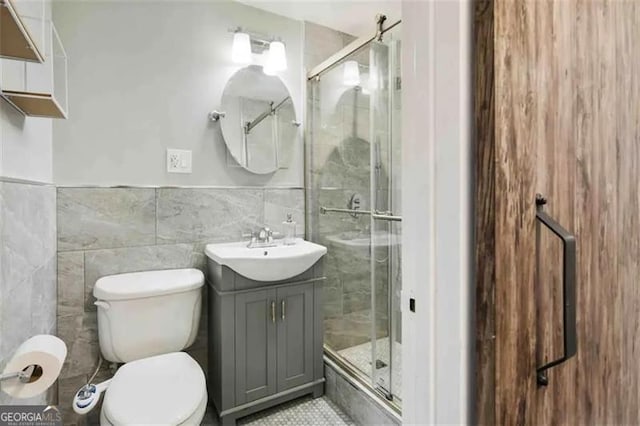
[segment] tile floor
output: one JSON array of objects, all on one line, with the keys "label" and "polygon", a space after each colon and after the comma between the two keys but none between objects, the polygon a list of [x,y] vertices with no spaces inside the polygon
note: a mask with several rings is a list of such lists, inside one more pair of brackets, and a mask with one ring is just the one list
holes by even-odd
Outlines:
[{"label": "tile floor", "polygon": [[[238,420],[237,425],[268,426],[331,426],[354,425],[356,424],[339,408],[325,396],[313,400],[311,397],[303,397],[251,415]],[[213,409],[210,406],[201,425],[216,426],[219,424],[217,417]]]}]

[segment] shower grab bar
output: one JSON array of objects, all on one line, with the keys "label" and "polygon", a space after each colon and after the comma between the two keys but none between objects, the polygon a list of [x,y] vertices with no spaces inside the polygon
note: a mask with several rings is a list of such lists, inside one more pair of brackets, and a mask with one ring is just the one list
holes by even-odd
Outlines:
[{"label": "shower grab bar", "polygon": [[537,382],[539,386],[544,386],[548,385],[547,370],[563,363],[576,355],[577,349],[576,306],[576,238],[545,212],[542,210],[547,201],[542,195],[536,194],[536,219],[550,230],[563,241],[563,274],[562,283],[563,305],[563,337],[564,355],[560,358],[547,363],[542,366],[536,368],[537,378]]},{"label": "shower grab bar", "polygon": [[342,213],[354,215],[371,215],[373,218],[378,220],[395,221],[402,222],[402,217],[391,214],[391,212],[381,212],[376,210],[374,211],[355,209],[334,208],[330,208],[322,206],[320,209],[320,214],[325,214],[333,212],[336,213]]},{"label": "shower grab bar", "polygon": [[382,212],[374,211],[371,215],[374,219],[400,222],[402,221],[402,217]]}]

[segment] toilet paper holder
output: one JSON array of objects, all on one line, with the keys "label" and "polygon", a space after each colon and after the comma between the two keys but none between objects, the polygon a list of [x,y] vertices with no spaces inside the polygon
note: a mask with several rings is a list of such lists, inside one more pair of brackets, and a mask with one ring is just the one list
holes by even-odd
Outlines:
[{"label": "toilet paper holder", "polygon": [[18,378],[21,383],[29,383],[36,370],[39,367],[36,365],[30,365],[22,370],[15,372],[10,373],[0,374],[0,381],[8,380],[11,379]]}]

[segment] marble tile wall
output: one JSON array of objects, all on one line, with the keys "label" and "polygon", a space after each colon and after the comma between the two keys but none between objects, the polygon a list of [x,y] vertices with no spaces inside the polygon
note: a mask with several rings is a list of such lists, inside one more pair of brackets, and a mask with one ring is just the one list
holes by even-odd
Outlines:
[{"label": "marble tile wall", "polygon": [[[78,424],[87,421],[71,413],[70,404],[75,393],[95,370],[99,353],[96,312],[92,290],[97,279],[106,275],[147,270],[193,267],[205,270],[204,244],[242,240],[242,234],[265,225],[279,232],[287,213],[291,212],[298,225],[299,236],[304,236],[304,189],[224,188],[58,188],[58,257],[58,334],[69,346],[69,355],[61,374],[59,396],[66,424]],[[206,305],[204,308],[197,341],[187,350],[206,370],[207,355]],[[99,374],[107,379],[110,375],[109,366],[105,365]]]},{"label": "marble tile wall", "polygon": [[327,398],[333,402],[358,424],[363,425],[399,425],[402,423],[399,418],[391,414],[381,406],[379,402],[375,401],[364,392],[352,384],[338,371],[328,364],[325,364],[325,394]]},{"label": "marble tile wall", "polygon": [[[36,334],[56,334],[56,191],[54,186],[0,181],[0,371],[4,370],[5,364],[21,343]],[[48,393],[28,399],[15,399],[0,391],[0,405],[56,403],[55,385]]]}]

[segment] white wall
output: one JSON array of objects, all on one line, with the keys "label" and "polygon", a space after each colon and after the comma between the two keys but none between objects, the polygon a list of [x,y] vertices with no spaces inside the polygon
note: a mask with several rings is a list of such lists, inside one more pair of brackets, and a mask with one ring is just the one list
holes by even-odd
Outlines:
[{"label": "white wall", "polygon": [[[472,337],[470,330],[473,293],[471,276],[470,251],[472,246],[471,207],[471,87],[470,83],[471,57],[471,0],[449,1],[435,0],[421,2],[403,1],[403,50],[402,54],[403,86],[403,189],[403,299],[403,423],[408,424],[465,424],[471,421],[470,389]],[[415,313],[408,310],[409,300],[412,296],[416,301]]]},{"label": "white wall", "polygon": [[[56,184],[69,185],[95,184],[100,185],[225,185],[303,186],[303,158],[302,139],[298,144],[291,167],[266,176],[253,175],[239,168],[228,167],[225,148],[218,125],[207,120],[208,112],[218,107],[226,80],[239,68],[230,61],[232,34],[227,30],[239,26],[254,32],[281,37],[287,45],[288,69],[282,77],[294,100],[299,119],[303,119],[302,23],[231,1],[199,1],[133,2],[60,0],[54,3],[54,19],[69,58],[69,120],[54,122],[54,175]],[[193,174],[166,174],[166,148],[188,149],[193,151]]]},{"label": "white wall", "polygon": [[372,36],[376,30],[376,14],[386,14],[388,22],[395,22],[401,18],[401,0],[285,0],[237,0],[243,3],[257,7],[298,20],[309,21],[355,36]]},{"label": "white wall", "polygon": [[[45,118],[27,118],[4,101],[0,99],[0,177],[5,177],[29,180],[48,183],[52,182],[53,175],[52,170],[52,120]],[[0,77],[7,74],[6,68],[15,68],[25,63],[18,61],[4,60],[0,61]],[[45,17],[51,16],[51,2],[45,1]],[[35,64],[30,67],[45,67],[45,65]]]},{"label": "white wall", "polygon": [[4,101],[0,101],[0,176],[50,183],[52,182],[52,128],[51,119],[41,118],[26,118]]}]

